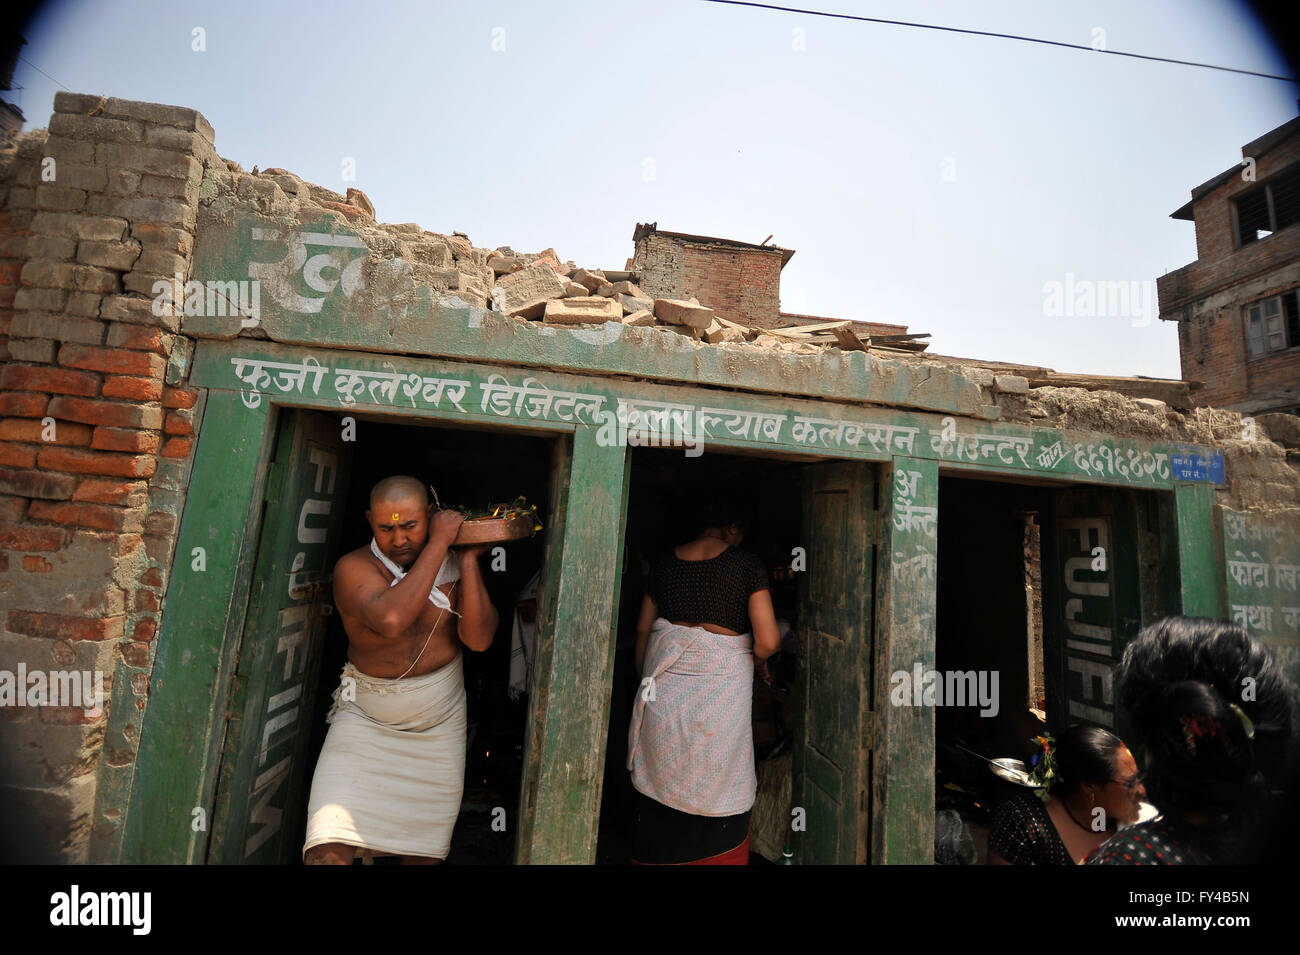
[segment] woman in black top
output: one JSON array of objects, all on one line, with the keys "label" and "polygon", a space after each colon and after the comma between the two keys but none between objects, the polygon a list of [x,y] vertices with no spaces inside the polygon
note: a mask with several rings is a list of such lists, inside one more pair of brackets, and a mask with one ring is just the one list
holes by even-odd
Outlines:
[{"label": "woman in black top", "polygon": [[[752,686],[754,660],[763,661],[777,650],[780,640],[764,565],[757,556],[738,549],[745,532],[745,520],[727,505],[718,504],[696,538],[673,549],[652,566],[638,619],[635,652],[637,671],[644,676],[629,735],[629,761],[635,793],[633,859],[648,864],[748,864],[749,819],[753,801]],[[718,748],[716,736],[732,742]]]},{"label": "woman in black top", "polygon": [[1120,738],[1101,727],[1081,724],[1069,728],[1061,737],[1053,751],[1056,779],[1045,802],[1035,793],[1022,793],[998,808],[989,833],[988,864],[1035,865],[1077,865],[1102,842],[1114,834],[1118,824],[1132,822],[1138,818],[1141,799],[1145,795],[1134,758]]}]

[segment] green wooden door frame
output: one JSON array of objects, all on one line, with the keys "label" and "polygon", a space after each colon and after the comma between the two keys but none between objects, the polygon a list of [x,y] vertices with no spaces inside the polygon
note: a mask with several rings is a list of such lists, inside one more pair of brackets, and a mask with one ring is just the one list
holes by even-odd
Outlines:
[{"label": "green wooden door frame", "polygon": [[[929,864],[933,863],[935,788],[935,733],[933,709],[929,706],[893,705],[891,675],[900,671],[911,676],[917,663],[923,672],[934,668],[936,653],[936,577],[938,506],[938,467],[936,461],[896,456],[879,475],[880,500],[879,567],[876,592],[875,737],[872,769],[873,803],[871,862],[887,864]],[[929,574],[912,572],[918,565],[933,568]]]},{"label": "green wooden door frame", "polygon": [[558,453],[553,476],[567,472],[567,483],[552,491],[553,511],[563,513],[563,522],[548,541],[539,618],[534,684],[537,689],[530,708],[515,860],[521,864],[589,864],[595,861],[613,673],[629,477],[629,448],[601,446],[596,428],[579,427]]},{"label": "green wooden door frame", "polygon": [[216,790],[207,862],[216,863],[287,863],[299,858],[303,847],[294,841],[305,802],[303,788],[310,787],[302,741],[311,737],[327,616],[332,610],[332,571],[338,557],[354,447],[342,439],[337,419],[327,413],[287,409],[282,412],[258,545],[245,632],[241,635],[228,703],[229,716]]},{"label": "green wooden door frame", "polygon": [[1216,553],[1216,538],[1214,515],[1214,489],[1211,485],[1178,483],[1174,487],[1176,513],[1180,587],[1182,598],[1182,611],[1184,615],[1225,619],[1226,609],[1223,598],[1223,576],[1221,559]]},{"label": "green wooden door frame", "polygon": [[1049,702],[1048,719],[1057,733],[1075,722],[1091,722],[1117,732],[1119,712],[1112,675],[1125,645],[1140,628],[1140,610],[1137,520],[1133,502],[1109,487],[1067,487],[1056,490],[1053,505],[1053,552],[1043,560],[1044,580],[1050,580],[1051,600],[1044,600],[1043,639]]},{"label": "green wooden door frame", "polygon": [[869,862],[871,766],[874,741],[872,699],[874,669],[873,590],[879,524],[875,510],[877,465],[854,461],[817,462],[804,466],[801,539],[806,547],[807,571],[800,574],[798,694],[801,705],[795,724],[792,793],[795,809],[803,812],[798,835],[792,840],[800,864],[852,864]]},{"label": "green wooden door frame", "polygon": [[[196,454],[195,475],[179,533],[177,555],[152,686],[153,701],[146,711],[120,862],[191,863],[204,860],[232,674],[247,611],[254,549],[261,533],[263,491],[278,416],[289,408],[259,401],[253,408],[237,392],[212,389]],[[600,447],[595,427],[578,427],[572,435],[558,435],[563,446],[559,498],[568,510],[571,491],[581,490],[581,518],[552,528],[559,562],[551,562],[543,600],[552,624],[539,638],[538,683],[547,686],[530,715],[528,762],[536,769],[527,798],[534,811],[521,829],[517,852],[521,862],[589,862],[594,857],[614,651],[615,599],[621,566],[628,474],[626,447]],[[195,548],[204,548],[202,570],[197,555]]]},{"label": "green wooden door frame", "polygon": [[254,548],[257,540],[266,464],[275,435],[276,411],[269,402],[250,409],[235,392],[212,390],[208,395],[204,420],[195,454],[193,474],[182,517],[147,705],[142,719],[140,743],[119,861],[133,863],[191,863],[203,859],[225,720],[225,709],[235,652],[243,628]]}]

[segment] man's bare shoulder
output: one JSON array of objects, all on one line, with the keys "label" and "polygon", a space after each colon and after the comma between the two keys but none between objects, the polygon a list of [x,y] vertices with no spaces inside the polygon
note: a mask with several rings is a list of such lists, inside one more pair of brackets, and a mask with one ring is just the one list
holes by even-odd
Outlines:
[{"label": "man's bare shoulder", "polygon": [[378,563],[374,559],[369,546],[364,546],[344,554],[336,563],[334,570],[335,581],[343,580],[347,582],[358,583],[370,580],[387,581]]}]

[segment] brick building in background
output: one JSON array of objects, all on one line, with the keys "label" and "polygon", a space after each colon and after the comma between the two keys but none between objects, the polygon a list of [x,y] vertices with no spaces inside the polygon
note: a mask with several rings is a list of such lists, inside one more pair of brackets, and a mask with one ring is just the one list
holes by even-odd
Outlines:
[{"label": "brick building in background", "polygon": [[657,230],[657,223],[639,224],[634,233],[635,252],[630,267],[641,274],[641,287],[651,296],[695,297],[727,320],[765,328],[780,325],[779,294],[781,272],[794,254],[794,250],[726,239]]},{"label": "brick building in background", "polygon": [[[636,251],[626,265],[638,278],[641,288],[652,297],[695,298],[724,319],[757,328],[794,328],[837,321],[828,317],[780,311],[780,278],[796,250],[730,239],[659,230],[656,223],[637,223],[633,236]],[[890,323],[859,321],[857,331],[872,337],[906,335],[908,326]],[[916,343],[917,350],[924,350],[924,343]]]},{"label": "brick building in background", "polygon": [[1192,200],[1171,215],[1195,222],[1197,261],[1157,279],[1160,319],[1178,322],[1182,378],[1204,382],[1196,403],[1255,415],[1270,412],[1300,413],[1300,234],[1300,121],[1298,117],[1242,147],[1243,161],[1192,190]]}]

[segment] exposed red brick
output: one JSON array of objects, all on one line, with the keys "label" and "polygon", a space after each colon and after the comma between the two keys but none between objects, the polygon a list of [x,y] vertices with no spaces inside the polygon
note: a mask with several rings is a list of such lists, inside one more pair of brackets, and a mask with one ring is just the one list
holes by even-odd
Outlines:
[{"label": "exposed red brick", "polygon": [[127,482],[88,478],[79,483],[73,495],[73,500],[108,504],[127,505],[131,503],[131,498],[147,492],[147,483],[140,481]]},{"label": "exposed red brick", "polygon": [[157,613],[160,608],[160,602],[158,596],[153,591],[141,588],[134,591],[135,605],[135,611]]},{"label": "exposed red brick", "polygon": [[22,561],[24,569],[32,572],[45,573],[52,570],[53,566],[46,558],[36,555],[24,555]]},{"label": "exposed red brick", "polygon": [[192,446],[192,438],[172,437],[167,440],[159,454],[163,457],[172,458],[187,458],[191,452]]},{"label": "exposed red brick", "polygon": [[97,394],[101,376],[91,373],[47,366],[15,365],[10,364],[0,371],[0,388],[12,391],[41,391],[87,397]]},{"label": "exposed red brick", "polygon": [[63,528],[26,526],[0,521],[0,548],[23,551],[56,551],[62,548],[66,536]]},{"label": "exposed red brick", "polygon": [[152,535],[170,536],[175,531],[177,520],[176,516],[165,511],[153,511],[148,514],[145,523],[145,534]]},{"label": "exposed red brick", "polygon": [[116,347],[153,352],[165,356],[167,349],[162,330],[155,326],[131,325],[117,325],[112,328],[109,344]]},{"label": "exposed red brick", "polygon": [[25,515],[28,502],[25,498],[14,496],[0,496],[0,520],[13,521],[19,521]]},{"label": "exposed red brick", "polygon": [[138,640],[125,645],[121,651],[123,659],[128,665],[138,667],[146,667],[149,663],[149,644]]},{"label": "exposed red brick", "polygon": [[43,468],[85,474],[93,474],[133,478],[147,478],[152,476],[156,469],[156,459],[147,455],[133,455],[54,448],[45,448],[38,454],[38,463]]},{"label": "exposed red brick", "polygon": [[0,440],[18,441],[36,444],[42,443],[63,446],[86,446],[90,443],[92,429],[84,424],[55,421],[53,441],[45,442],[46,428],[39,420],[22,418],[9,418],[0,420]]},{"label": "exposed red brick", "polygon": [[95,429],[91,444],[94,449],[118,451],[153,453],[159,449],[160,437],[156,432],[131,429],[99,427]]},{"label": "exposed red brick", "polygon": [[151,567],[141,575],[140,581],[143,585],[151,587],[161,587],[165,584],[161,569],[157,567]]},{"label": "exposed red brick", "polygon": [[156,621],[151,618],[144,618],[137,621],[133,631],[133,639],[137,641],[147,642],[151,641],[156,631]]},{"label": "exposed red brick", "polygon": [[162,402],[164,408],[177,408],[186,409],[194,407],[198,396],[196,391],[188,389],[165,387]]},{"label": "exposed red brick", "polygon": [[99,530],[120,531],[125,528],[128,518],[128,511],[106,505],[72,502],[61,503],[57,502],[33,501],[29,511],[31,519],[81,526]]},{"label": "exposed red brick", "polygon": [[121,615],[99,618],[88,618],[21,610],[10,610],[7,616],[7,626],[10,631],[30,636],[69,640],[100,640],[122,638],[125,628],[125,617]]},{"label": "exposed red brick", "polygon": [[104,397],[133,399],[143,401],[157,401],[162,398],[163,386],[160,380],[140,377],[118,376],[111,376],[105,379],[102,392]]},{"label": "exposed red brick", "polygon": [[164,433],[171,435],[193,435],[192,419],[173,412],[167,414],[164,423]]},{"label": "exposed red brick", "polygon": [[1253,177],[1227,176],[1193,200],[1197,261],[1156,279],[1160,318],[1177,321],[1182,378],[1204,383],[1191,395],[1196,405],[1229,408],[1268,400],[1294,404],[1283,397],[1300,377],[1300,348],[1290,348],[1255,358],[1249,357],[1245,331],[1245,315],[1250,303],[1298,289],[1295,263],[1300,260],[1300,232],[1284,228],[1265,238],[1238,246],[1233,205],[1245,193],[1258,189],[1276,173],[1294,166],[1300,156],[1300,136],[1293,134],[1274,142],[1257,160]]},{"label": "exposed red brick", "polygon": [[112,531],[121,531],[130,523],[131,515],[127,509],[105,505],[83,503],[78,505],[80,509],[79,524],[84,527]]},{"label": "exposed red brick", "polygon": [[[4,415],[39,418],[44,416],[50,399],[50,395],[29,392],[10,391],[0,394],[0,415]],[[6,370],[16,366],[8,366]]]},{"label": "exposed red brick", "polygon": [[41,498],[59,500],[65,500],[70,497],[76,485],[76,479],[70,476],[44,473],[40,471],[26,470],[0,469],[0,493],[15,495],[28,498]]},{"label": "exposed red brick", "polygon": [[0,465],[21,468],[31,468],[35,466],[36,458],[36,448],[30,445],[10,442],[0,442]]},{"label": "exposed red brick", "polygon": [[[64,418],[88,424],[115,427],[143,427],[151,416],[149,406],[132,403],[60,396],[53,399],[50,404],[50,414],[57,418]],[[161,419],[160,413],[153,420]]]},{"label": "exposed red brick", "polygon": [[161,356],[127,350],[75,344],[64,344],[57,355],[59,364],[66,367],[84,369],[122,375],[161,377],[166,368],[166,362]]},{"label": "exposed red brick", "polygon": [[76,525],[79,505],[65,502],[54,502],[37,500],[32,502],[29,511],[29,519],[72,525]]}]

